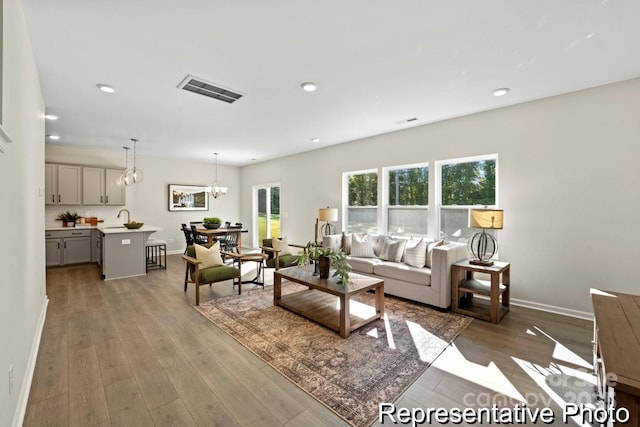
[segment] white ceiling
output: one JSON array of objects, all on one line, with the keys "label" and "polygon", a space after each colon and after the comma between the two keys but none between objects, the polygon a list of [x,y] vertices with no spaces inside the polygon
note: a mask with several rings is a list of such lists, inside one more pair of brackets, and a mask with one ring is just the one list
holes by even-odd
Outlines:
[{"label": "white ceiling", "polygon": [[[218,0],[123,0],[101,1],[73,0],[22,0],[48,113],[60,115],[58,122],[47,122],[46,134],[60,134],[60,144],[119,149],[138,137],[138,154],[214,161],[214,152],[220,152],[219,164],[243,165],[392,131],[640,76],[640,0],[273,0],[222,1]],[[231,105],[176,88],[190,74],[246,94]],[[300,83],[313,80],[320,87],[314,92],[303,92]],[[99,82],[118,88],[115,94],[104,94],[96,88]],[[498,87],[511,87],[510,94],[496,99],[491,92]],[[396,123],[415,116],[417,120],[407,124]]]}]

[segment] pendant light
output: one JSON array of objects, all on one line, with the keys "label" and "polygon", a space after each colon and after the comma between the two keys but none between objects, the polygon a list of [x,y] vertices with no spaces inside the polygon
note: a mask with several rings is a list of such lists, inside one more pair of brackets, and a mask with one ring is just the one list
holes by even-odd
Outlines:
[{"label": "pendant light", "polygon": [[131,147],[124,146],[121,148],[125,149],[126,157],[125,165],[125,169],[119,179],[119,183],[120,185],[129,186],[133,184],[133,181],[131,175],[129,174],[128,157],[128,152],[130,148]]},{"label": "pendant light", "polygon": [[218,154],[220,153],[214,153],[215,157],[215,180],[210,190],[210,195],[216,199],[221,196],[226,194],[227,190],[227,187],[222,187],[218,185]]},{"label": "pendant light", "polygon": [[144,176],[142,171],[136,167],[136,148],[138,140],[133,138],[131,140],[133,143],[134,149],[134,153],[133,168],[131,171],[132,179],[134,184],[142,182]]},{"label": "pendant light", "polygon": [[134,184],[139,183],[143,180],[143,174],[141,170],[137,168],[136,163],[136,147],[138,140],[133,138],[130,140],[133,142],[134,152],[133,168],[130,169],[128,163],[128,151],[131,147],[123,147],[126,151],[126,168],[119,180],[120,184],[127,186],[130,186]]}]

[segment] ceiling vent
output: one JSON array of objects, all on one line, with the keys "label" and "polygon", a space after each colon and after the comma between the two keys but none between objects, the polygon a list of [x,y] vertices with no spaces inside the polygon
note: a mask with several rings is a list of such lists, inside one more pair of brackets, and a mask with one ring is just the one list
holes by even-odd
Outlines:
[{"label": "ceiling vent", "polygon": [[178,85],[178,88],[216,99],[228,103],[233,103],[245,95],[238,92],[204,80],[190,75],[187,75],[185,79]]}]

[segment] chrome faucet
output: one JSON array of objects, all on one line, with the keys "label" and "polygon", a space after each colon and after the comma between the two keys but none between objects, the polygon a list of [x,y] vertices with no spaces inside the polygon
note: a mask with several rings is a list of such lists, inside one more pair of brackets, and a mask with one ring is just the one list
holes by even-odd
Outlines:
[{"label": "chrome faucet", "polygon": [[117,218],[120,218],[120,214],[121,216],[122,212],[126,212],[127,214],[127,223],[131,222],[130,221],[130,214],[129,210],[125,209],[121,209],[118,213]]}]

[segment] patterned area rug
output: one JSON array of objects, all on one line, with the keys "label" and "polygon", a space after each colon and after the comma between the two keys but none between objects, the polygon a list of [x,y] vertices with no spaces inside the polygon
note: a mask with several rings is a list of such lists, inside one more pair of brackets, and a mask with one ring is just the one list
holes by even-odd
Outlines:
[{"label": "patterned area rug", "polygon": [[[217,299],[194,307],[207,318],[309,394],[354,426],[368,426],[376,420],[379,402],[394,402],[430,365],[438,356],[472,321],[468,318],[450,313],[443,313],[424,306],[385,296],[385,317],[355,331],[346,339],[341,338],[337,333],[273,304],[273,287],[252,290],[241,296],[235,295]],[[283,283],[283,294],[305,288],[292,283]],[[359,296],[358,301],[373,306],[373,293]],[[352,303],[351,310],[371,309],[363,305]]]}]

